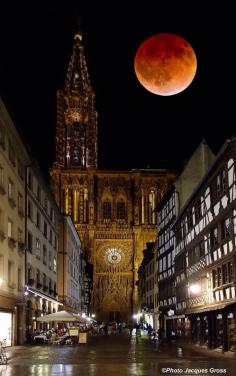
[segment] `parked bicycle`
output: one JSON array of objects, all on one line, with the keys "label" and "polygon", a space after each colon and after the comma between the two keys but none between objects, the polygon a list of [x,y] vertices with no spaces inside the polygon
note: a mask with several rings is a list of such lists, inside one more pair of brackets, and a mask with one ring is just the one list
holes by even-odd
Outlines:
[{"label": "parked bicycle", "polygon": [[0,364],[7,364],[8,360],[5,348],[6,346],[6,339],[2,340],[4,341],[0,341]]}]

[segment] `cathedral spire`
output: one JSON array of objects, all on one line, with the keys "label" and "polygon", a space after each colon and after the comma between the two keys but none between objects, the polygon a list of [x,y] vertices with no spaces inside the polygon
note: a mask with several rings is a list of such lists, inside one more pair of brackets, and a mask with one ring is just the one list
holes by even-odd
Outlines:
[{"label": "cathedral spire", "polygon": [[72,54],[69,63],[66,76],[64,90],[58,92],[57,100],[57,125],[56,148],[56,160],[55,165],[66,168],[97,168],[97,114],[95,110],[95,96],[90,81],[84,52],[83,37],[79,22],[74,37],[74,42]]},{"label": "cathedral spire", "polygon": [[75,94],[81,91],[81,90],[86,91],[92,91],[92,89],[88,73],[87,66],[84,53],[83,39],[82,30],[78,27],[76,32],[74,35],[74,43],[72,56],[71,56],[66,76],[65,85],[65,90],[66,94],[70,94],[74,93]]}]

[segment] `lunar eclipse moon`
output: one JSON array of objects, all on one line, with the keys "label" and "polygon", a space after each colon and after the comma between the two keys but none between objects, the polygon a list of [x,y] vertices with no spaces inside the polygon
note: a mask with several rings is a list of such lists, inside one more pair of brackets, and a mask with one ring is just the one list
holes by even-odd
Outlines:
[{"label": "lunar eclipse moon", "polygon": [[194,51],[190,44],[184,39],[178,35],[166,33],[159,33],[145,40],[140,46],[136,54],[134,66],[136,75],[140,83],[150,92],[162,96],[169,96],[180,93],[190,85],[195,76],[197,68],[197,59]]}]

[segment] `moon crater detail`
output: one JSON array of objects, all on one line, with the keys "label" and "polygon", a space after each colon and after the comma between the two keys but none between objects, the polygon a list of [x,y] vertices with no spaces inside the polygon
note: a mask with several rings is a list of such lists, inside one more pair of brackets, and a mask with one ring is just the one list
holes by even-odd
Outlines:
[{"label": "moon crater detail", "polygon": [[197,59],[193,49],[189,43],[178,35],[165,33],[160,33],[149,38],[141,44],[136,54],[134,66],[136,75],[139,81],[146,89],[152,93],[164,96],[170,96],[181,92],[187,88],[191,83],[195,76],[197,68]]}]

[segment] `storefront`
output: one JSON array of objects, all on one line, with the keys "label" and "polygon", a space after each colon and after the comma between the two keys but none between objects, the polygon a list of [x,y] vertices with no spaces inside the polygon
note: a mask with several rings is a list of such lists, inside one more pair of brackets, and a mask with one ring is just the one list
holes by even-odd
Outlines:
[{"label": "storefront", "polygon": [[193,341],[201,345],[209,346],[207,347],[212,348],[217,348],[223,351],[236,351],[236,303],[227,303],[211,307],[208,311],[200,312],[197,310],[190,315],[189,316],[191,323],[191,336]]},{"label": "storefront", "polygon": [[6,344],[7,346],[11,346],[12,344],[13,326],[13,317],[12,313],[8,312],[0,311],[0,324],[1,322],[0,329],[0,341],[5,340],[6,340]]}]

